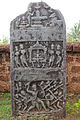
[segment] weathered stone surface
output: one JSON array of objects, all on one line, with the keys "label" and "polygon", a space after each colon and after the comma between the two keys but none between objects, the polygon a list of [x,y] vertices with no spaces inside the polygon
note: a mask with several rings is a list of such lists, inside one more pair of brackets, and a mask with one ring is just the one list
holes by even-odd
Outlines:
[{"label": "weathered stone surface", "polygon": [[66,90],[66,39],[66,29],[64,19],[60,11],[50,8],[47,4],[43,2],[38,2],[40,3],[31,3],[29,6],[28,11],[14,19],[11,23],[11,29],[10,33],[11,39],[11,46],[10,44],[11,52],[11,85],[12,105],[12,111],[13,115],[17,115],[36,116],[45,116],[43,115],[54,117],[65,117],[65,102],[66,96],[65,98]]}]

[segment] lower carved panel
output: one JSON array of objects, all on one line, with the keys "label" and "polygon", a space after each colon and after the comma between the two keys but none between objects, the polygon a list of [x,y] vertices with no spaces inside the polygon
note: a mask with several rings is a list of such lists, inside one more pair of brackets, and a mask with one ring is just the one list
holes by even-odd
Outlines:
[{"label": "lower carved panel", "polygon": [[15,111],[19,113],[16,114],[22,113],[20,114],[27,113],[29,116],[29,112],[31,114],[37,113],[35,114],[43,113],[47,114],[53,112],[53,113],[56,112],[61,111],[63,108],[63,100],[64,102],[63,97],[64,97],[63,94],[63,81],[62,81],[59,79],[55,80],[45,81],[29,81],[31,82],[25,81],[15,81],[14,83],[15,89],[14,94],[15,110]]}]

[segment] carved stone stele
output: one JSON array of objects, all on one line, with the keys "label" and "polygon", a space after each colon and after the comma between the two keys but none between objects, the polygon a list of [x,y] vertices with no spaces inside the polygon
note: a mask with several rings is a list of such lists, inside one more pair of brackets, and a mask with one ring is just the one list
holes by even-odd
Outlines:
[{"label": "carved stone stele", "polygon": [[42,2],[37,2],[39,3],[31,3],[28,8],[28,11],[21,15],[17,17],[11,22],[10,31],[10,37],[11,41],[10,43],[11,63],[11,89],[12,109],[12,113],[15,117],[16,116],[20,115],[28,117],[30,116],[35,117],[45,116],[53,118],[58,117],[65,117],[66,109],[65,105],[66,95],[66,28],[64,19],[60,11],[50,8],[46,3]]}]

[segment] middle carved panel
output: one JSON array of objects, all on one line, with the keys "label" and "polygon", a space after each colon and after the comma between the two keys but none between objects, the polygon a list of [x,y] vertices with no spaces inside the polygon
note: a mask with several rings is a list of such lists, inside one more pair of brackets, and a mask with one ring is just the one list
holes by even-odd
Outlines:
[{"label": "middle carved panel", "polygon": [[52,68],[61,67],[63,59],[62,61],[63,56],[62,58],[63,52],[63,42],[59,41],[61,42],[57,41],[59,42],[49,41],[27,41],[25,42],[14,42],[13,44],[14,48],[13,46],[14,52],[14,67],[17,68],[22,68],[20,67],[25,68]]}]

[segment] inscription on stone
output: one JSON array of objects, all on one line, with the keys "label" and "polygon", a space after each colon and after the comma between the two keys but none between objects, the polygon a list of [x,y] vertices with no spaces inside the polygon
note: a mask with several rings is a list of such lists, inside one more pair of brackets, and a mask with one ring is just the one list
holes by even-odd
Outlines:
[{"label": "inscription on stone", "polygon": [[43,2],[38,2],[40,3],[31,3],[28,8],[28,11],[21,15],[15,18],[11,23],[10,33],[11,41],[10,47],[11,51],[11,82],[12,110],[12,114],[15,116],[21,115],[30,116],[45,116],[45,115],[49,117],[65,117],[65,107],[66,81],[66,31],[65,22],[63,17],[60,11],[50,8],[47,4]]}]

